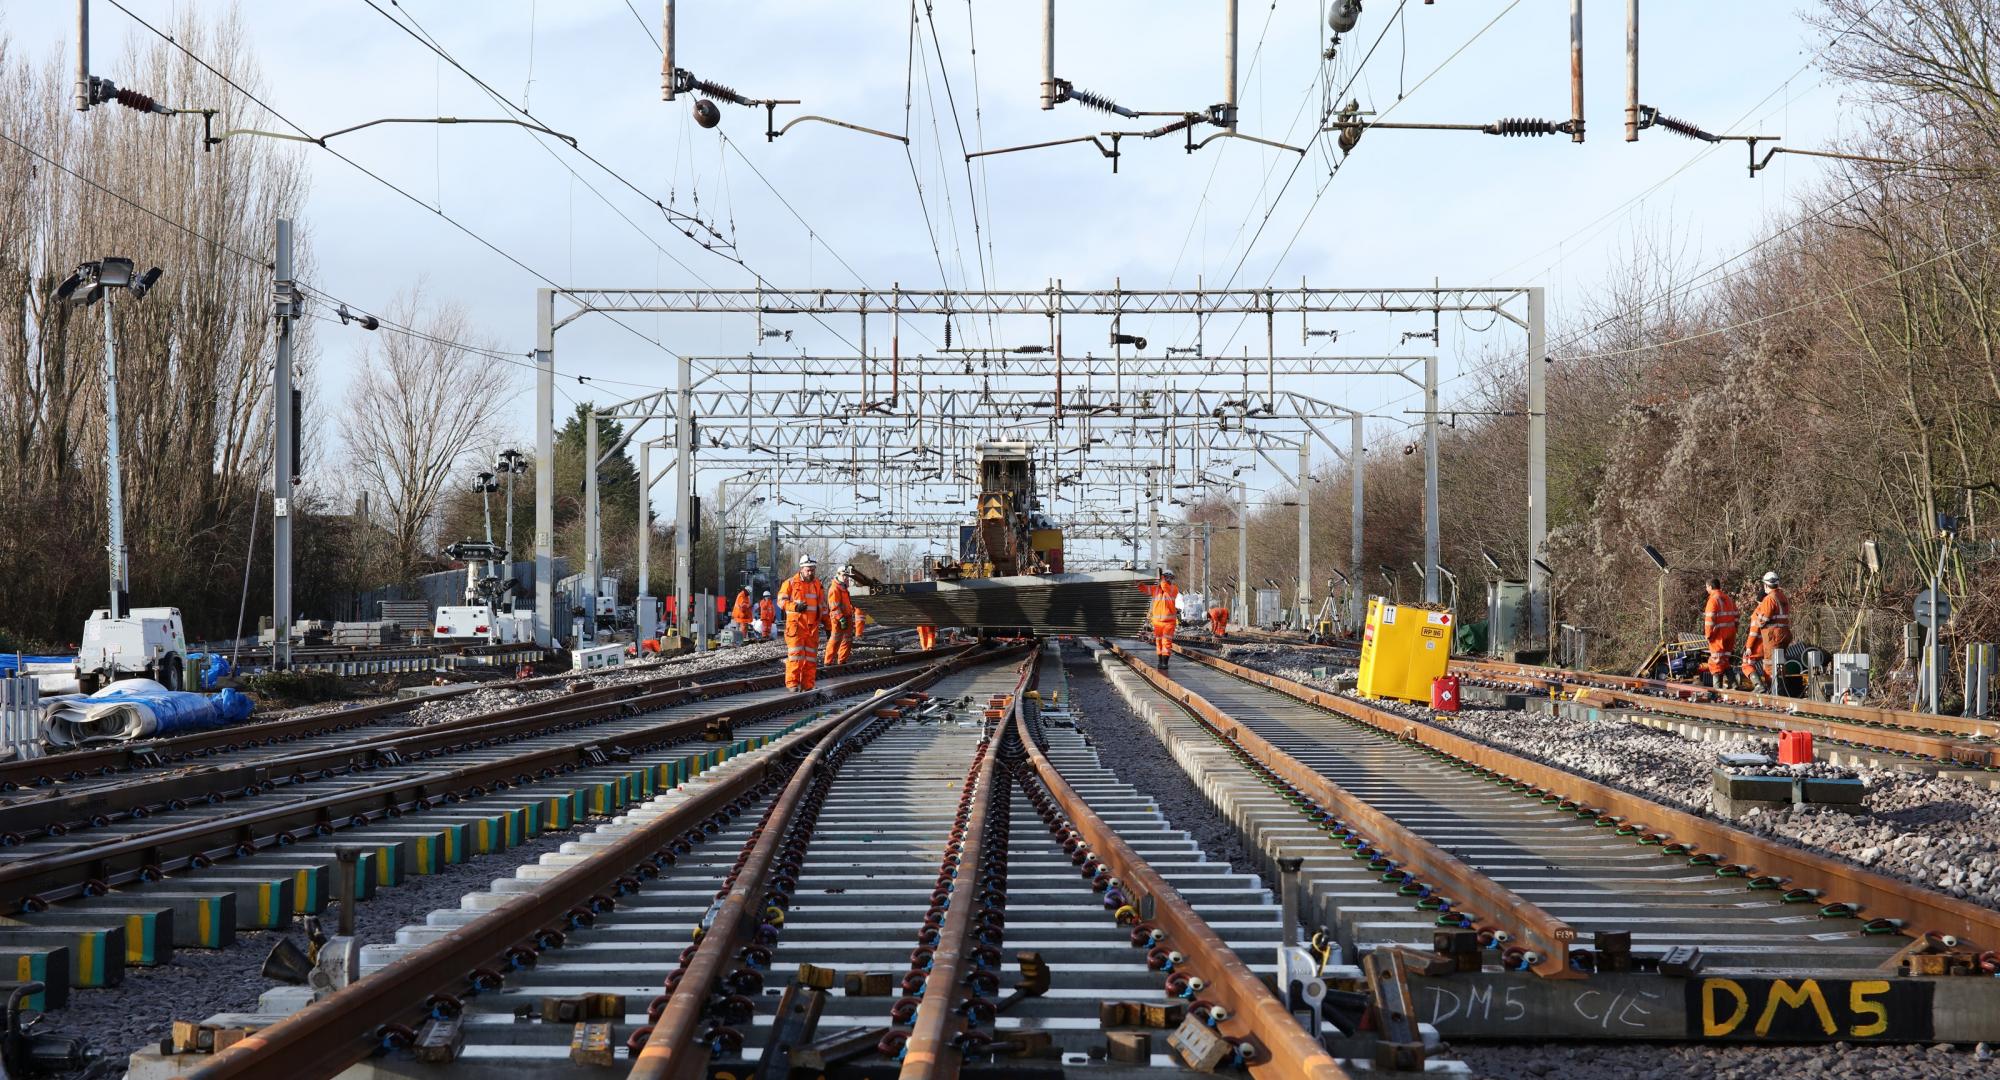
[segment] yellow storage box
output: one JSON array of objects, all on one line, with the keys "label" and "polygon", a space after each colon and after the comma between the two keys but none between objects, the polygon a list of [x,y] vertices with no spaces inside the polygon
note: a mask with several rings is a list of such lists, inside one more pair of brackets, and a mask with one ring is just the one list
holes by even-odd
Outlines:
[{"label": "yellow storage box", "polygon": [[1361,651],[1357,690],[1364,696],[1395,699],[1430,704],[1433,680],[1447,671],[1452,617],[1447,610],[1418,605],[1398,605],[1378,596],[1369,601]]}]

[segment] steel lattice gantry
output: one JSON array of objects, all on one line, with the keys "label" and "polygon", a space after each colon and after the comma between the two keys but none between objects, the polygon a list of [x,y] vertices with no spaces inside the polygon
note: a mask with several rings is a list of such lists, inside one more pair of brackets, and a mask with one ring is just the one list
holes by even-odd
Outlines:
[{"label": "steel lattice gantry", "polygon": [[[1490,313],[1527,331],[1530,611],[1537,633],[1546,623],[1546,584],[1542,567],[1546,526],[1543,292],[1534,287],[1278,288],[1216,290],[1073,289],[1056,282],[1037,290],[699,288],[543,289],[537,293],[537,636],[546,644],[553,638],[553,468],[555,331],[590,313],[729,314],[764,319],[794,316],[856,318],[861,344],[851,356],[676,357],[673,388],[623,401],[602,414],[669,421],[675,481],[676,611],[688,612],[692,575],[689,527],[695,454],[708,466],[807,477],[810,463],[777,457],[847,451],[852,472],[866,456],[919,453],[942,466],[940,481],[950,484],[971,445],[984,438],[1042,438],[1096,475],[1101,453],[1159,456],[1147,484],[1155,509],[1163,491],[1227,489],[1223,474],[1259,458],[1306,489],[1314,440],[1353,464],[1353,548],[1350,559],[1350,618],[1359,616],[1362,416],[1354,410],[1283,389],[1280,380],[1323,374],[1402,374],[1425,364],[1425,420],[1433,447],[1438,413],[1435,356],[1336,357],[1279,355],[1278,317],[1307,316],[1362,313]],[[1256,318],[1266,323],[1262,356],[1127,356],[1120,329],[1125,319],[1171,316]],[[1044,320],[1037,344],[902,355],[900,330],[909,316],[978,317],[1017,326],[1030,316]],[[1063,342],[1067,322],[1108,320],[1113,355],[1072,355]],[[1309,500],[1301,497],[1299,611],[1310,610]],[[891,356],[873,356],[867,345],[871,320],[890,325]],[[1435,541],[1427,540],[1427,589],[1435,596]],[[1338,419],[1350,423],[1344,447],[1326,431]],[[1279,465],[1274,450],[1298,453],[1296,472]],[[1427,492],[1427,519],[1435,535],[1435,484]],[[1247,489],[1237,484],[1239,508],[1247,504]]]}]

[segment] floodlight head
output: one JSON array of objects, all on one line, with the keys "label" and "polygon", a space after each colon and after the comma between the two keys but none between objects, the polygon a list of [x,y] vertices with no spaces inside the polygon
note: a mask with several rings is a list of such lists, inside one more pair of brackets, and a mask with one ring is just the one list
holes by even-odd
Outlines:
[{"label": "floodlight head", "polygon": [[129,286],[135,299],[142,299],[157,282],[163,274],[162,269],[156,266],[148,270]]},{"label": "floodlight head", "polygon": [[1668,570],[1668,563],[1664,556],[1653,546],[1649,544],[1642,544],[1641,547],[1643,552],[1656,566],[1660,571],[1664,572]]},{"label": "floodlight head", "polygon": [[122,257],[107,257],[97,262],[97,283],[106,287],[130,287],[134,281],[134,264],[131,259]]},{"label": "floodlight head", "polygon": [[[72,302],[80,306],[87,304],[90,300],[89,292],[95,292],[94,277],[95,266],[91,263],[83,263],[56,288],[53,298],[58,302]],[[84,288],[86,284],[90,285],[83,296],[77,296],[78,290]]]},{"label": "floodlight head", "polygon": [[1487,568],[1495,572],[1499,572],[1501,568],[1497,558],[1491,550],[1482,545],[1479,548],[1482,560]]},{"label": "floodlight head", "polygon": [[1539,558],[1532,558],[1531,563],[1545,575],[1552,578],[1556,576],[1553,570],[1546,562]]}]

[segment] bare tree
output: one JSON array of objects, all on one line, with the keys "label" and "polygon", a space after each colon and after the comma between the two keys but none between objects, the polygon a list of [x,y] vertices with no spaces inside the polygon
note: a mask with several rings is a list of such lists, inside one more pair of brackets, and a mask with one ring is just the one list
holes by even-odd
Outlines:
[{"label": "bare tree", "polygon": [[487,344],[474,338],[468,314],[458,303],[426,304],[421,284],[397,299],[387,320],[416,329],[424,336],[384,333],[369,348],[347,396],[349,448],[358,465],[358,481],[394,539],[395,573],[406,576],[432,550],[444,495],[462,465],[494,444],[501,410],[510,397],[511,374],[505,362],[449,341],[485,349]]}]

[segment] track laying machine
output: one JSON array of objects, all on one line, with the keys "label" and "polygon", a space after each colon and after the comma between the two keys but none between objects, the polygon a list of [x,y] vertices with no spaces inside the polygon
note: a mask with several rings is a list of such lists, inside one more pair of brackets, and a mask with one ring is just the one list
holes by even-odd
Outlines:
[{"label": "track laying machine", "polygon": [[1145,628],[1150,597],[1140,586],[1151,580],[1133,572],[1063,573],[1063,535],[1059,526],[1043,513],[1035,484],[1035,464],[1029,443],[996,440],[978,445],[979,492],[973,521],[960,527],[958,557],[932,560],[925,581],[898,583],[866,581],[854,593],[855,604],[873,621],[889,627],[937,626],[966,628],[990,637],[1024,634],[1132,634]]}]

